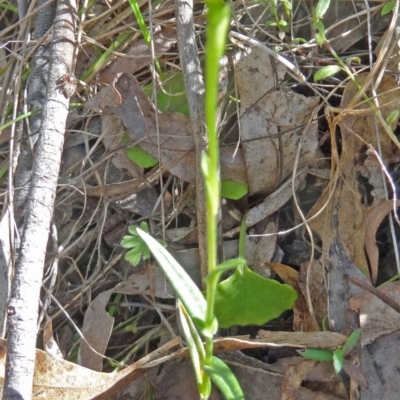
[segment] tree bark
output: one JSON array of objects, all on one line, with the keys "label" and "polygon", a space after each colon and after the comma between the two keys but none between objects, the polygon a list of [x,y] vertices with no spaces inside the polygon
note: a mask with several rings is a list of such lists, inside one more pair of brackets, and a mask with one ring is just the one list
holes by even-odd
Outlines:
[{"label": "tree bark", "polygon": [[176,0],[176,18],[178,37],[178,42],[180,61],[182,69],[194,138],[196,157],[196,207],[197,221],[201,275],[202,279],[206,277],[208,270],[206,223],[206,208],[205,185],[200,166],[201,156],[202,152],[207,149],[208,141],[205,124],[204,107],[204,86],[203,77],[197,50],[194,24],[193,13],[193,0]]},{"label": "tree bark", "polygon": [[8,319],[8,339],[6,369],[3,398],[7,400],[31,399],[33,376],[35,364],[35,351],[37,330],[38,306],[46,249],[51,221],[53,216],[54,204],[64,139],[65,126],[69,101],[62,93],[59,87],[60,78],[71,71],[75,40],[76,0],[63,0],[58,2],[57,6],[50,57],[48,81],[37,143],[34,149],[33,170],[25,207],[25,216],[19,230],[22,234],[15,267],[14,276],[11,287],[11,298],[7,309]]}]

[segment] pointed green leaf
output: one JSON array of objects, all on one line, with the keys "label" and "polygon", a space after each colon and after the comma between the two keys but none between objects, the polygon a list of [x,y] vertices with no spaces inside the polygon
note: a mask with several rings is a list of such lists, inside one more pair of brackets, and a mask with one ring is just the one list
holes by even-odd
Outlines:
[{"label": "pointed green leaf", "polygon": [[189,351],[193,367],[195,371],[195,374],[198,387],[201,385],[202,379],[201,363],[205,356],[205,352],[203,344],[201,339],[194,325],[192,320],[188,314],[182,303],[178,301],[178,307],[182,329]]},{"label": "pointed green leaf", "polygon": [[396,4],[395,1],[390,1],[384,5],[381,11],[381,16],[383,16],[389,13],[394,9]]},{"label": "pointed green leaf", "polygon": [[343,368],[343,364],[344,360],[342,349],[336,349],[333,354],[333,363],[336,374],[337,373],[338,375]]},{"label": "pointed green leaf", "polygon": [[328,9],[330,4],[330,0],[319,0],[316,6],[315,11],[315,18],[318,20],[322,18],[325,14]]},{"label": "pointed green leaf", "polygon": [[134,162],[139,166],[142,168],[148,168],[152,167],[158,163],[158,160],[142,149],[138,146],[133,146],[135,147],[130,147],[126,149],[126,153],[129,159]]},{"label": "pointed green leaf", "polygon": [[218,285],[215,298],[215,307],[214,311],[220,327],[225,328],[235,325],[251,325],[249,324],[262,325],[277,317],[286,310],[292,308],[297,297],[296,291],[289,286],[270,279],[266,279],[250,270],[247,266],[244,266],[242,274],[238,268],[234,274]]},{"label": "pointed green leaf", "polygon": [[160,266],[172,285],[177,295],[184,305],[189,314],[193,320],[205,321],[206,307],[206,302],[202,294],[197,286],[183,268],[161,244],[150,235],[139,228],[137,228],[137,233],[146,243],[151,252],[158,262]]},{"label": "pointed green leaf", "polygon": [[342,70],[342,68],[340,66],[336,65],[331,65],[320,68],[315,74],[314,77],[314,82],[320,81],[332,76]]},{"label": "pointed green leaf", "polygon": [[299,354],[303,357],[307,359],[319,361],[331,361],[333,358],[333,352],[327,350],[319,349],[308,348],[303,351],[298,351]]},{"label": "pointed green leaf", "polygon": [[217,386],[223,394],[226,400],[245,400],[243,392],[238,381],[235,376],[226,363],[217,357],[213,356],[212,362],[212,366],[203,365],[203,370],[209,375],[211,379]]},{"label": "pointed green leaf", "polygon": [[247,184],[242,183],[238,183],[230,180],[226,180],[221,182],[221,196],[228,199],[238,200],[248,193],[248,188]]},{"label": "pointed green leaf", "polygon": [[342,349],[343,355],[345,357],[351,353],[356,346],[358,342],[360,339],[362,331],[360,327],[350,334],[350,335],[347,340]]}]

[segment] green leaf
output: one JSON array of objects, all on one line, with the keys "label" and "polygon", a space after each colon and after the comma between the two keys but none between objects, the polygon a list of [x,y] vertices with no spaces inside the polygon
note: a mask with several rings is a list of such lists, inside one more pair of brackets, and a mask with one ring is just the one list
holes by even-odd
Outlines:
[{"label": "green leaf", "polygon": [[146,243],[151,252],[158,262],[163,271],[169,280],[179,298],[182,302],[191,317],[195,321],[205,321],[206,309],[206,302],[202,294],[197,286],[183,268],[160,243],[147,233],[137,227],[137,233]]},{"label": "green leaf", "polygon": [[281,20],[278,21],[278,26],[281,28],[286,28],[288,24],[287,25],[287,21],[281,19]]},{"label": "green leaf", "polygon": [[[162,73],[159,78],[162,83],[163,90],[159,89],[157,91],[157,106],[160,111],[165,112],[175,112],[189,116],[189,111],[182,72],[178,72],[173,74]],[[153,94],[153,82],[144,86],[143,89],[149,98],[151,98]]]},{"label": "green leaf", "polygon": [[226,363],[217,357],[213,356],[211,366],[203,365],[204,371],[209,375],[211,379],[217,386],[223,394],[226,400],[245,400],[243,392],[238,381],[235,376]]},{"label": "green leaf", "polygon": [[400,111],[397,109],[393,110],[392,110],[388,117],[386,118],[386,122],[389,126],[390,125],[399,117]]},{"label": "green leaf", "polygon": [[205,352],[203,344],[201,339],[194,325],[192,320],[188,314],[182,303],[178,301],[178,308],[180,315],[180,321],[182,329],[189,351],[193,367],[194,367],[196,379],[198,387],[200,387],[202,381],[202,377],[201,364],[205,356]]},{"label": "green leaf", "polygon": [[315,34],[315,38],[318,44],[318,45],[322,46],[326,38],[325,35],[325,28],[322,22],[321,21],[317,21],[313,23],[313,29],[318,30],[318,33]]},{"label": "green leaf", "polygon": [[319,349],[308,348],[303,351],[299,351],[299,354],[303,357],[307,359],[319,361],[331,361],[333,358],[333,352],[327,350]]},{"label": "green leaf", "polygon": [[5,165],[1,170],[0,168],[0,179],[3,178],[3,177],[7,172],[9,168],[9,165]]},{"label": "green leaf", "polygon": [[142,240],[139,238],[132,236],[124,236],[121,242],[121,246],[125,248],[130,248],[138,246],[142,243]]},{"label": "green leaf", "polygon": [[[128,231],[133,236],[124,236],[121,242],[121,246],[125,248],[130,248],[132,249],[125,254],[125,259],[130,262],[133,266],[137,266],[141,259],[146,260],[150,258],[150,252],[148,247],[144,241],[138,236],[137,230],[137,226],[132,225],[128,227]],[[148,232],[148,226],[146,222],[142,221],[140,226],[143,231]],[[163,242],[160,243],[165,246]]]},{"label": "green leaf", "polygon": [[142,246],[139,246],[129,251],[125,254],[125,259],[130,262],[133,266],[137,266],[140,261],[143,258],[145,260],[149,258],[148,250]]},{"label": "green leaf", "polygon": [[337,373],[338,375],[343,368],[344,359],[342,349],[336,349],[333,354],[333,363],[336,374]]},{"label": "green leaf", "polygon": [[330,4],[330,0],[319,0],[316,6],[315,11],[315,16],[316,20],[318,20],[322,18],[325,14],[328,9]]},{"label": "green leaf", "polygon": [[124,328],[125,331],[128,331],[134,333],[134,334],[138,332],[138,328],[136,323],[131,324],[127,325]]},{"label": "green leaf", "polygon": [[238,200],[244,196],[248,193],[248,188],[247,184],[242,183],[238,183],[230,180],[226,180],[221,182],[221,196],[228,199]]},{"label": "green leaf", "polygon": [[286,11],[289,12],[292,10],[292,6],[291,1],[287,0],[283,0],[284,6]]},{"label": "green leaf", "polygon": [[237,269],[234,274],[224,281],[218,284],[215,299],[215,307],[214,311],[219,323],[219,327],[226,328],[235,325],[251,325],[249,324],[262,325],[277,317],[284,311],[292,308],[297,297],[296,291],[288,285],[281,284],[274,280],[266,279],[252,271],[245,265],[242,270]]},{"label": "green leaf", "polygon": [[350,334],[350,335],[347,340],[342,349],[342,352],[344,357],[350,354],[356,346],[358,342],[360,339],[362,331],[360,327]]},{"label": "green leaf", "polygon": [[126,153],[129,159],[134,162],[142,168],[147,168],[152,167],[158,163],[158,160],[153,157],[148,153],[142,149],[138,146],[133,146],[135,147],[130,147],[126,149]]},{"label": "green leaf", "polygon": [[389,13],[394,9],[396,4],[395,1],[390,1],[384,5],[381,11],[381,16],[383,16]]},{"label": "green leaf", "polygon": [[332,76],[342,70],[342,68],[338,65],[330,65],[321,68],[315,73],[314,78],[314,82],[320,81]]}]

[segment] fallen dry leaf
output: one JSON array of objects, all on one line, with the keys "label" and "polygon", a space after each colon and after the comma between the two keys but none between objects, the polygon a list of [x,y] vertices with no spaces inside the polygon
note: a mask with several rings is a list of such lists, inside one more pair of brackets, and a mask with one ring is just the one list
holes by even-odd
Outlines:
[{"label": "fallen dry leaf", "polygon": [[[33,390],[32,397],[34,400],[39,399],[45,399],[54,400],[58,399],[69,400],[87,400],[92,399],[108,390],[115,392],[119,387],[124,386],[146,372],[146,364],[151,361],[159,359],[162,354],[180,344],[180,338],[175,338],[158,349],[137,362],[117,373],[102,373],[91,370],[64,360],[54,358],[40,350],[36,350],[36,361],[33,382]],[[2,395],[4,380],[4,376],[7,344],[6,340],[0,338],[0,395]]]},{"label": "fallen dry leaf", "polygon": [[[310,227],[321,237],[323,244],[323,254],[322,261],[324,265],[328,259],[329,250],[337,235],[345,247],[348,258],[364,272],[368,275],[368,264],[365,252],[365,216],[372,207],[385,199],[385,194],[381,167],[374,154],[370,153],[365,143],[371,144],[374,148],[378,148],[373,113],[361,114],[350,111],[345,111],[340,124],[342,136],[342,151],[337,171],[338,180],[333,188],[331,183],[309,213],[309,218],[324,208],[333,189],[333,193],[330,202],[320,216],[310,222]],[[382,114],[385,119],[392,110],[399,108],[400,102],[398,97],[397,84],[393,77],[385,75],[378,90]],[[383,160],[391,156],[395,148],[390,138],[384,130],[380,129],[380,144]],[[341,105],[342,109],[346,108],[358,91],[351,82],[345,88]],[[374,188],[371,190],[372,202],[368,200],[368,193],[361,195],[362,190],[367,190],[364,183],[365,179]],[[367,74],[360,74],[357,78],[361,85],[365,80]],[[364,103],[355,110],[364,109],[367,107]],[[334,212],[337,216],[337,221],[332,221]],[[383,106],[391,102],[389,106]],[[360,140],[361,136],[364,142]]]},{"label": "fallen dry leaf", "polygon": [[302,138],[302,148],[300,156],[300,166],[304,162],[315,159],[318,146],[318,134],[316,121],[307,126],[307,122],[314,116],[315,109],[319,102],[317,97],[306,97],[284,88],[276,89],[286,72],[286,68],[280,63],[276,64],[271,60],[271,56],[264,50],[258,47],[253,47],[245,52],[241,50],[235,55],[235,80],[240,96],[240,118],[241,140],[248,174],[250,194],[260,193],[271,194],[286,179],[293,173],[294,159]]},{"label": "fallen dry leaf", "polygon": [[[118,57],[106,68],[99,74],[99,81],[103,83],[110,84],[119,73],[124,73],[124,72],[133,74],[135,72],[150,64],[152,60],[151,51],[148,44],[144,39],[136,41],[133,46],[127,49],[126,53],[126,57]],[[152,41],[154,46],[154,55],[157,57],[167,52],[176,42],[176,30],[172,28],[162,28],[160,32],[154,34]]]},{"label": "fallen dry leaf", "polygon": [[400,382],[398,375],[400,368],[400,359],[398,351],[398,344],[400,340],[400,329],[391,333],[376,338],[374,342],[363,347],[361,355],[362,367],[362,371],[368,382],[368,389],[364,388],[361,389],[361,400],[367,400],[386,399],[395,400],[399,397],[400,389]]},{"label": "fallen dry leaf", "polygon": [[[326,292],[323,284],[322,286],[319,281],[317,287],[312,279],[310,282],[314,311],[315,314],[315,304],[321,305],[320,310],[323,310],[323,304],[325,304],[325,309],[321,319],[319,318],[317,323],[315,322],[310,313],[309,309],[300,280],[300,275],[296,270],[286,265],[275,263],[266,263],[283,281],[285,283],[293,287],[296,291],[298,296],[293,309],[293,330],[297,332],[317,332],[321,330],[321,325],[322,319],[326,314]],[[317,275],[313,275],[315,280],[316,276]],[[317,314],[321,315],[320,312]]]},{"label": "fallen dry leaf", "polygon": [[[359,313],[360,326],[362,330],[361,342],[362,346],[368,345],[381,335],[385,335],[394,331],[400,329],[400,315],[381,300],[371,293],[364,290],[362,293],[350,299],[350,305],[353,310]],[[400,304],[400,282],[393,282],[383,286],[380,290],[395,301]]]},{"label": "fallen dry leaf", "polygon": [[[145,294],[149,295],[153,294],[157,297],[162,298],[171,298],[175,295],[170,285],[165,279],[164,275],[159,267],[155,265],[151,275],[145,272],[131,275],[128,279],[120,283],[113,288],[98,295],[90,304],[85,314],[82,331],[87,343],[82,339],[78,356],[79,364],[96,371],[101,371],[103,362],[102,354],[104,354],[111,334],[114,323],[114,318],[109,316],[106,307],[109,301],[111,294],[116,293],[131,294]],[[154,293],[151,292],[150,288],[154,289]],[[96,352],[91,349],[92,347]]]},{"label": "fallen dry leaf", "polygon": [[282,393],[281,400],[291,400],[297,397],[296,395],[298,391],[301,386],[303,381],[308,374],[315,366],[318,362],[311,360],[305,360],[300,363],[295,365],[291,365],[287,368],[285,378],[282,387]]},{"label": "fallen dry leaf", "polygon": [[[379,252],[378,247],[376,243],[376,233],[382,221],[393,208],[393,201],[388,200],[381,203],[369,210],[365,217],[364,223],[367,228],[365,238],[365,250],[369,259],[372,282],[376,282],[378,274],[378,270]],[[397,201],[397,206],[400,206],[400,201]]]},{"label": "fallen dry leaf", "polygon": [[325,331],[323,332],[272,332],[261,330],[257,334],[257,341],[266,345],[269,343],[273,346],[284,346],[304,348],[311,347],[311,348],[332,349],[341,348],[347,340],[347,337],[338,333]]},{"label": "fallen dry leaf", "polygon": [[[195,177],[196,165],[194,150],[194,144],[190,120],[185,115],[170,113],[157,112],[158,130],[156,123],[156,112],[153,105],[143,91],[135,77],[126,73],[117,76],[112,84],[100,91],[96,96],[86,103],[87,107],[95,111],[117,116],[123,121],[128,130],[127,133],[131,140],[158,160],[160,145],[161,158],[160,162],[162,166],[181,179],[190,182],[194,181]],[[243,154],[240,149],[233,157],[235,150],[229,147],[220,148],[221,180],[232,180],[239,183],[247,183],[247,174],[244,165]]]}]

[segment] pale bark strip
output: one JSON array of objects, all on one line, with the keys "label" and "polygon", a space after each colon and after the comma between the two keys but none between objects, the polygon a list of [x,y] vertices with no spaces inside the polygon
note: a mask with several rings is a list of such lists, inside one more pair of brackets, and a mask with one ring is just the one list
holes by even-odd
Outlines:
[{"label": "pale bark strip", "polygon": [[[29,130],[25,122],[21,141],[16,140],[16,149],[15,154],[18,154],[18,163],[15,170],[14,187],[17,189],[14,193],[14,213],[20,236],[23,235],[22,228],[26,210],[26,205],[29,194],[32,177],[34,152],[37,142],[41,126],[42,112],[40,111],[29,118]],[[51,47],[51,43],[44,43],[38,47],[31,61],[31,73],[27,85],[27,93],[28,111],[42,110],[44,106],[49,69]],[[55,14],[55,0],[39,11],[36,16],[34,22],[35,27],[32,36],[32,40],[41,40],[53,25]],[[41,6],[47,2],[47,0],[38,0],[37,8]]]},{"label": "pale bark strip", "polygon": [[196,202],[199,251],[201,267],[201,275],[203,280],[207,274],[208,265],[207,258],[206,218],[205,183],[200,168],[201,154],[207,147],[208,141],[206,131],[204,113],[204,84],[196,43],[193,13],[193,0],[176,0],[176,19],[178,35],[178,43],[180,59],[184,80],[191,121],[193,129],[196,157]]},{"label": "pale bark strip", "polygon": [[11,291],[11,298],[8,307],[8,341],[6,370],[3,399],[31,399],[34,368],[38,313],[38,303],[42,279],[46,248],[53,213],[57,182],[64,140],[65,124],[68,113],[68,105],[69,101],[61,92],[58,86],[59,79],[65,74],[70,72],[74,50],[76,14],[76,0],[64,0],[58,2],[54,27],[49,76],[40,132],[35,155],[31,187],[26,206],[27,210],[24,225]]}]

